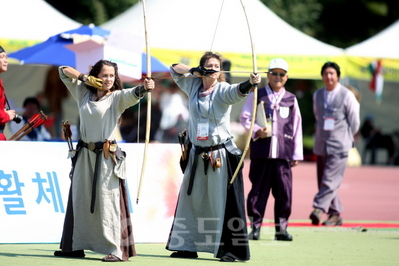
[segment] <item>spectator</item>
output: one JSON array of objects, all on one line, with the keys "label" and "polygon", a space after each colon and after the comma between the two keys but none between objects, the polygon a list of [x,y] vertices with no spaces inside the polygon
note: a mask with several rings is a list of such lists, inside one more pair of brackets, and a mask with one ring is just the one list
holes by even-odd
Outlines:
[{"label": "spectator", "polygon": [[[288,79],[288,63],[283,59],[277,58],[270,61],[268,77],[269,83],[265,88],[260,88],[258,102],[263,103],[262,108],[258,108],[258,112],[265,112],[258,116],[255,122],[254,131],[250,145],[250,157],[251,161],[249,175],[252,186],[247,198],[247,214],[251,221],[252,230],[248,239],[260,240],[260,231],[270,190],[275,199],[274,210],[275,232],[275,240],[292,241],[292,236],[287,232],[288,222],[291,213],[292,203],[292,173],[291,168],[297,165],[299,160],[303,160],[303,155],[301,115],[297,100],[295,95],[285,90],[284,86]],[[253,95],[249,95],[240,115],[240,122],[249,131],[252,119]]]},{"label": "spectator", "polygon": [[327,213],[329,216],[327,220],[322,223],[323,225],[340,226],[343,222],[341,215],[343,207],[338,195],[338,191],[342,181],[347,164],[349,150],[354,146],[354,136],[358,131],[360,122],[359,113],[360,105],[355,96],[349,89],[340,84],[339,80],[340,76],[340,68],[335,62],[327,62],[322,66],[321,73],[325,87],[318,90],[314,93],[313,102],[313,109],[316,121],[316,129],[314,151],[317,157],[317,177],[318,191],[314,198],[313,205],[314,209],[310,215],[311,222],[315,225],[319,224],[323,213]]},{"label": "spectator", "polygon": [[[40,109],[40,105],[38,100],[34,97],[29,97],[24,100],[23,105],[24,111],[22,115],[23,119],[21,123],[10,123],[10,130],[13,135],[24,126],[34,115],[39,113]],[[34,129],[26,135],[18,140],[23,141],[47,141],[51,139],[51,136],[43,124]]]},{"label": "spectator", "polygon": [[380,128],[375,127],[374,122],[373,116],[367,115],[360,130],[361,135],[366,142],[365,149],[363,153],[365,156],[368,149],[371,153],[370,164],[376,164],[376,153],[378,148],[386,149],[388,153],[388,158],[386,164],[393,164],[394,158],[395,149],[395,145],[393,140],[391,136],[382,133]]},{"label": "spectator", "polygon": [[[0,141],[6,140],[6,138],[4,132],[5,127],[6,123],[11,121],[16,118],[16,114],[15,110],[11,110],[9,104],[5,95],[5,91],[2,80],[0,77]],[[6,72],[8,68],[8,57],[6,51],[0,45],[0,74]]]},{"label": "spectator", "polygon": [[163,143],[177,143],[178,139],[177,134],[187,128],[189,116],[188,109],[182,94],[179,92],[178,87],[174,82],[168,82],[164,80],[161,84],[165,86],[163,91],[160,97],[160,106],[162,114],[159,128],[156,134],[156,141]]}]

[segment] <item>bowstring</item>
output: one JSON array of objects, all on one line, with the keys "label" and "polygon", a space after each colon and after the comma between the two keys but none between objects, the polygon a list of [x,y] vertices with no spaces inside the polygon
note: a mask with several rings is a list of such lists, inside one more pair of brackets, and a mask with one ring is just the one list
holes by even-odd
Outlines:
[{"label": "bowstring", "polygon": [[[216,34],[218,29],[221,16],[223,8],[224,2],[224,0],[223,0],[221,5],[219,13],[217,22],[214,33],[213,38],[211,44],[210,50],[208,51],[212,51],[214,42],[215,40]],[[216,120],[215,112],[213,106],[213,101],[211,107],[215,122],[216,126],[216,130],[219,137],[219,142],[221,139],[219,131],[219,126]],[[212,144],[213,142],[213,137],[212,139]],[[213,156],[213,154],[210,155]],[[219,153],[220,155],[220,150]]]},{"label": "bowstring", "polygon": [[[221,5],[217,22],[214,33],[213,38],[211,44],[210,50],[208,51],[212,51],[214,40],[215,42],[215,39],[219,24],[223,8],[224,2],[224,0],[223,0]],[[213,103],[211,107],[211,108],[213,112],[214,119],[216,124],[216,129],[219,135],[219,139],[220,138],[220,134],[218,128],[218,124],[216,123],[216,119],[215,112],[213,108]]]},{"label": "bowstring", "polygon": [[211,44],[211,46],[209,51],[212,51],[213,48],[213,44],[215,40],[216,34],[218,29],[219,23],[221,16],[223,8],[224,2],[224,0],[223,0],[221,6],[219,13],[219,14],[217,22],[214,33],[213,38]]}]

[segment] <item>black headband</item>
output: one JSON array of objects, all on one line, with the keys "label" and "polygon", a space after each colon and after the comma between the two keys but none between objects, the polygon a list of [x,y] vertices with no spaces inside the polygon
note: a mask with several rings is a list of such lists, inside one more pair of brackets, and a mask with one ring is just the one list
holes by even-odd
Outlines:
[{"label": "black headband", "polygon": [[2,47],[1,45],[0,47],[0,53],[5,52],[5,51]]}]

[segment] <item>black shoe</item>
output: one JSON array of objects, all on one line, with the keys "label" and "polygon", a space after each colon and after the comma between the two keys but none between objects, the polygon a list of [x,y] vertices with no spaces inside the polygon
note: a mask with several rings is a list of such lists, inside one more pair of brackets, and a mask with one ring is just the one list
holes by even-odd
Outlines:
[{"label": "black shoe", "polygon": [[291,235],[287,232],[283,232],[285,233],[276,233],[275,236],[275,240],[280,241],[292,241],[293,239],[292,235]]},{"label": "black shoe", "polygon": [[312,213],[310,214],[309,218],[310,218],[313,225],[319,225],[321,218],[321,216],[323,212],[319,209],[314,209]]},{"label": "black shoe", "polygon": [[56,251],[54,252],[54,256],[65,257],[85,257],[85,254],[83,250],[75,250],[77,251],[68,252],[60,251]]},{"label": "black shoe", "polygon": [[185,251],[176,251],[178,252],[173,252],[170,256],[170,257],[179,258],[198,258],[198,256],[197,252]]},{"label": "black shoe", "polygon": [[228,255],[223,255],[220,260],[220,262],[235,262],[235,258],[232,257]]},{"label": "black shoe", "polygon": [[253,225],[252,230],[248,236],[248,239],[251,240],[259,240],[260,238],[260,231],[261,227],[258,227],[254,226]]},{"label": "black shoe", "polygon": [[121,259],[116,256],[112,254],[110,254],[102,258],[102,261],[105,262],[118,262],[122,261]]},{"label": "black shoe", "polygon": [[329,215],[329,216],[328,220],[324,221],[322,224],[322,225],[327,226],[338,226],[342,225],[343,221],[341,217],[339,216],[341,215]]}]

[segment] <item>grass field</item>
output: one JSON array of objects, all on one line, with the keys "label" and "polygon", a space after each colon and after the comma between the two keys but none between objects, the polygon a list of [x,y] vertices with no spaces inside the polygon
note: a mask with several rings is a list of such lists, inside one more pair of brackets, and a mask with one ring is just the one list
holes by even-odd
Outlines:
[{"label": "grass field", "polygon": [[[399,265],[399,229],[378,229],[330,227],[290,227],[289,231],[294,237],[294,242],[282,242],[273,240],[274,232],[274,227],[263,227],[261,233],[262,240],[250,242],[251,260],[246,262],[235,262],[239,264],[255,265],[318,266],[372,266]],[[100,260],[104,255],[85,250],[86,257],[81,259],[73,259],[54,257],[53,252],[58,249],[58,244],[0,244],[0,265],[15,266],[41,266],[54,265],[58,266],[75,265],[94,265],[104,263]],[[220,263],[212,254],[199,253],[199,259],[178,259],[169,257],[170,252],[165,249],[165,243],[153,244],[137,243],[136,248],[138,256],[131,258],[128,264],[141,265],[160,265],[164,266],[195,265],[208,265]]]}]

